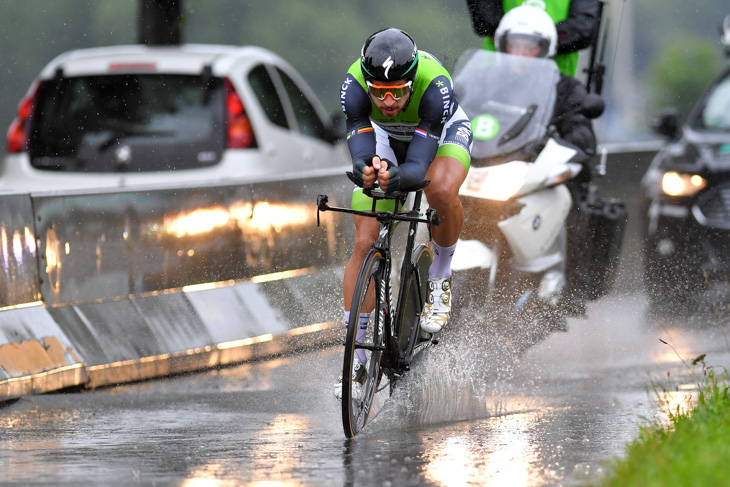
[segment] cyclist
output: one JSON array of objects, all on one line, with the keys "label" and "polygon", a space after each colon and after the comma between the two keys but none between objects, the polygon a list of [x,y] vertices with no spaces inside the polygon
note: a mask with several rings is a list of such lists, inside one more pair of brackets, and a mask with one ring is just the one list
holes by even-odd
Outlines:
[{"label": "cyclist", "polygon": [[[441,219],[441,225],[432,228],[434,260],[429,270],[429,297],[420,321],[421,330],[430,333],[439,332],[449,321],[451,306],[451,261],[464,219],[463,208],[457,195],[469,169],[472,135],[470,121],[455,99],[450,75],[435,57],[424,51],[419,51],[412,37],[401,29],[389,28],[372,34],[363,45],[360,58],[350,66],[341,88],[340,96],[342,109],[346,116],[348,146],[353,160],[352,180],[356,183],[351,204],[353,209],[370,210],[373,202],[361,190],[375,185],[387,192],[411,189],[425,179],[432,181],[424,190],[429,205],[436,210]],[[358,273],[364,258],[377,236],[379,222],[372,218],[353,216],[356,230],[354,248],[345,270],[343,289],[346,323]],[[380,200],[378,210],[393,209],[393,200]],[[354,370],[364,370],[364,353],[357,356],[363,366]],[[360,317],[360,323],[368,323],[368,314]]]}]

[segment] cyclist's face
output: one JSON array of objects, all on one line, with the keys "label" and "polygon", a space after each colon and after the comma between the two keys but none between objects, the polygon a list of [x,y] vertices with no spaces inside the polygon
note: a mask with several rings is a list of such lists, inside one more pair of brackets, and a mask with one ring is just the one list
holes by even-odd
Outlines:
[{"label": "cyclist's face", "polygon": [[[380,113],[387,117],[393,117],[399,114],[405,106],[410,96],[410,91],[405,89],[405,93],[397,101],[390,92],[386,92],[385,97],[381,100],[376,97],[372,92],[370,96]],[[400,80],[395,82],[383,83],[378,83],[378,87],[401,87],[405,84],[406,80]]]}]

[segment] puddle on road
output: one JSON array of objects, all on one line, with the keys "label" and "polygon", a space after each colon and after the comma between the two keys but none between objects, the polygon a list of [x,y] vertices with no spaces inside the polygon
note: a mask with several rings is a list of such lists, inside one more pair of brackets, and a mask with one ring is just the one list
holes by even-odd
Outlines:
[{"label": "puddle on road", "polygon": [[602,461],[620,453],[643,421],[657,418],[656,401],[647,388],[653,379],[679,391],[667,397],[676,403],[682,400],[687,382],[680,358],[658,338],[670,342],[684,358],[707,352],[707,364],[717,363],[725,343],[720,335],[677,326],[667,330],[646,323],[641,303],[630,295],[593,303],[587,320],[571,320],[569,333],[556,333],[522,353],[516,353],[509,339],[462,327],[447,328],[441,341],[418,362],[366,428],[352,442],[343,438],[339,408],[330,391],[341,363],[341,347],[162,381],[153,381],[80,395],[41,396],[33,399],[41,408],[19,402],[5,410],[0,423],[0,470],[7,479],[59,480],[75,481],[89,478],[89,472],[98,472],[121,481],[191,485],[257,482],[282,485],[423,485],[491,485],[522,486],[577,485],[600,474]]},{"label": "puddle on road", "polygon": [[[530,485],[579,485],[602,474],[604,461],[623,454],[624,445],[634,438],[640,424],[662,418],[651,384],[679,390],[664,397],[674,405],[686,400],[689,373],[682,361],[710,349],[717,364],[729,357],[720,331],[682,327],[670,328],[647,322],[643,295],[616,296],[591,304],[588,319],[571,320],[569,333],[555,333],[523,353],[516,353],[508,340],[453,328],[404,379],[370,424],[358,437],[359,448],[380,448],[385,441],[393,463],[390,468],[383,458],[381,467],[398,479],[400,474],[394,466],[405,462],[402,468],[437,485]],[[362,468],[354,478],[364,479]],[[674,350],[659,340],[671,342]]]}]

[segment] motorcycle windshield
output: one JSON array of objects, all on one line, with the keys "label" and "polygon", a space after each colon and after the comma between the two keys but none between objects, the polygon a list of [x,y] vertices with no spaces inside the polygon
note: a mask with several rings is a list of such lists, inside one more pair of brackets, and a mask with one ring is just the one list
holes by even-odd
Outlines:
[{"label": "motorcycle windshield", "polygon": [[688,123],[691,127],[697,130],[719,133],[730,133],[730,70],[728,70],[722,78],[714,83],[713,85],[703,97],[698,107],[690,116]]},{"label": "motorcycle windshield", "polygon": [[499,157],[526,149],[543,140],[552,116],[560,73],[554,60],[519,56],[484,50],[471,50],[464,53],[457,62],[454,72],[454,89],[459,103],[471,121],[474,138],[471,156],[473,165],[486,166],[506,162]]}]

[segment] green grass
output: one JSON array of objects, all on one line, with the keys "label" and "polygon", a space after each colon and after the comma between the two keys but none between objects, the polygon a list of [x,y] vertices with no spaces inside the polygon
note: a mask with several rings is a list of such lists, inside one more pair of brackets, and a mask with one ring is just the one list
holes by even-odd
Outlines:
[{"label": "green grass", "polygon": [[[730,377],[726,369],[722,374],[715,374],[711,368],[699,387],[695,408],[682,408],[678,406],[668,412],[668,421],[664,423],[654,423],[640,428],[638,438],[627,446],[624,458],[615,460],[608,464],[606,469],[607,475],[601,483],[595,484],[602,487],[621,486],[661,487],[682,486],[717,486],[730,485],[730,395],[728,388]],[[656,392],[661,400],[665,393]]]}]

